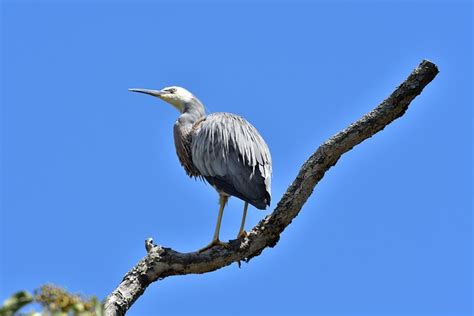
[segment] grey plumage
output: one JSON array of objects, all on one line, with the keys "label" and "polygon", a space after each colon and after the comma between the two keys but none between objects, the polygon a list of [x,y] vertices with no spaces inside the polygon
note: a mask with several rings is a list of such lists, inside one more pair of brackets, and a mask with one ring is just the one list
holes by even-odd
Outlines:
[{"label": "grey plumage", "polygon": [[251,204],[260,209],[264,209],[270,204],[271,194],[271,157],[267,145],[254,127],[240,116],[228,113],[214,113],[197,123],[192,133],[191,142],[191,152],[193,164],[204,178],[219,191],[222,191],[229,195],[235,196]]},{"label": "grey plumage", "polygon": [[131,89],[131,91],[143,93],[158,97],[171,104],[181,113],[174,125],[173,131],[176,150],[180,162],[189,176],[202,178],[208,182],[218,191],[220,204],[219,215],[213,240],[204,250],[216,245],[222,244],[218,239],[223,210],[229,196],[235,196],[246,202],[244,208],[241,226],[238,234],[239,238],[245,235],[244,227],[248,202],[261,210],[270,205],[271,195],[271,183],[272,163],[268,146],[255,128],[243,118],[237,115],[228,113],[216,113],[206,116],[203,104],[193,95],[188,91],[179,87],[169,87],[161,90]]}]

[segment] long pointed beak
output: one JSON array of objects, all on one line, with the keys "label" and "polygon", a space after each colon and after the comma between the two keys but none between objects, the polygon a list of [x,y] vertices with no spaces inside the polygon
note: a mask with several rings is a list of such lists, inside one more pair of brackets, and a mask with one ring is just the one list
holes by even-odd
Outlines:
[{"label": "long pointed beak", "polygon": [[164,94],[164,92],[157,90],[144,89],[140,89],[132,88],[133,89],[128,89],[129,91],[141,93],[147,94],[152,96],[159,97]]}]

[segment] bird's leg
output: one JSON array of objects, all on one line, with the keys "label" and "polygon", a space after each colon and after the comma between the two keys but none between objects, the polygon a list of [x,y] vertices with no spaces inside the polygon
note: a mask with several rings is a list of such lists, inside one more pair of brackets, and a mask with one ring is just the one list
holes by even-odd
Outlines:
[{"label": "bird's leg", "polygon": [[224,208],[227,202],[228,198],[229,197],[221,195],[219,199],[220,206],[219,209],[218,217],[214,234],[211,244],[217,241],[218,243],[219,239],[219,236],[221,223],[223,214]]},{"label": "bird's leg", "polygon": [[219,235],[222,217],[224,208],[229,198],[229,196],[221,194],[220,193],[219,200],[219,204],[220,204],[217,222],[215,232],[212,241],[208,245],[203,248],[200,249],[199,252],[202,252],[214,246],[219,245],[225,247],[229,246],[226,244],[228,243],[224,243],[219,240]]},{"label": "bird's leg", "polygon": [[243,237],[247,236],[247,234],[245,230],[245,223],[247,212],[248,206],[248,202],[245,202],[244,207],[242,219],[241,224],[237,237],[237,239]]}]

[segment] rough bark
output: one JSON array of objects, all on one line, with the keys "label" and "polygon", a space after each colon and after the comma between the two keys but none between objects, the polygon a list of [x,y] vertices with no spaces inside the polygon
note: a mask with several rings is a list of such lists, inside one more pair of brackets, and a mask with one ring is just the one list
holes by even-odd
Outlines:
[{"label": "rough bark", "polygon": [[124,315],[131,306],[144,292],[147,287],[153,282],[173,275],[198,274],[210,272],[229,265],[235,262],[248,261],[252,258],[259,255],[266,247],[274,247],[277,243],[281,234],[297,215],[306,201],[312,193],[315,186],[323,177],[326,171],[336,164],[341,155],[347,152],[360,143],[380,131],[390,123],[404,114],[412,100],[434,79],[438,72],[437,66],[429,61],[423,60],[409,76],[390,96],[374,109],[346,128],[324,142],[308,160],[304,163],[295,179],[281,199],[273,212],[261,221],[249,232],[247,237],[229,241],[229,248],[215,247],[203,252],[180,253],[172,249],[154,245],[152,240],[148,239],[145,243],[148,254],[135,265],[124,277],[121,283],[105,300],[105,315]]}]

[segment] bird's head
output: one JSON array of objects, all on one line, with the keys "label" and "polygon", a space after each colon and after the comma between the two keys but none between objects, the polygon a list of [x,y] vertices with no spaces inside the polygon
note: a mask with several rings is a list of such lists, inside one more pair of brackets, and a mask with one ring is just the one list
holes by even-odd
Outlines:
[{"label": "bird's head", "polygon": [[199,102],[195,96],[187,90],[181,87],[171,86],[172,87],[167,87],[160,90],[140,89],[129,89],[129,91],[147,94],[153,96],[157,97],[172,105],[179,111],[182,113],[185,111],[187,105],[191,104],[196,101]]}]

